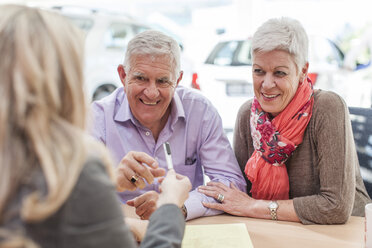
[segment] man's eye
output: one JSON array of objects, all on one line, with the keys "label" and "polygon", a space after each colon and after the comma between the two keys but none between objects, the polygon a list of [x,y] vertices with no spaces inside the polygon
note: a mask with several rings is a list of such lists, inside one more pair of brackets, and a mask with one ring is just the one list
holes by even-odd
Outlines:
[{"label": "man's eye", "polygon": [[173,83],[170,81],[165,79],[163,80],[162,78],[161,80],[157,80],[157,84],[162,87],[167,87],[171,85]]},{"label": "man's eye", "polygon": [[146,79],[142,76],[136,76],[136,80],[143,81]]}]

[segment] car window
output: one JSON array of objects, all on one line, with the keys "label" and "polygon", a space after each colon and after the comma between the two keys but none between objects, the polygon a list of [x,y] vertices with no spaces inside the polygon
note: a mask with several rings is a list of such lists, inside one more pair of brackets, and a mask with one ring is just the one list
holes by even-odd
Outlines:
[{"label": "car window", "polygon": [[236,58],[233,64],[236,65],[250,65],[252,64],[251,51],[251,42],[248,40],[244,40],[246,41],[241,41],[240,44],[236,57]]},{"label": "car window", "polygon": [[144,31],[149,30],[149,27],[137,25],[133,25],[132,27],[134,32],[134,34],[138,34]]},{"label": "car window", "polygon": [[119,49],[125,48],[126,45],[133,36],[134,36],[131,25],[126,23],[120,22],[117,23],[111,23],[104,36],[104,43],[106,48],[110,48]]},{"label": "car window", "polygon": [[341,53],[333,43],[326,39],[320,38],[313,38],[311,43],[310,46],[310,56],[313,56],[309,59],[312,61],[321,64],[330,64],[338,66],[342,65],[343,58]]},{"label": "car window", "polygon": [[121,22],[113,22],[115,23],[111,23],[108,29],[105,33],[105,39],[104,37],[105,46],[106,48],[117,49],[121,49],[125,48],[128,42],[137,34],[144,31],[149,29],[148,27],[129,23]]},{"label": "car window", "polygon": [[229,42],[224,42],[217,44],[217,45],[208,58],[206,63],[207,63],[224,66],[229,65],[231,65],[235,53],[238,46],[238,41],[227,41]]},{"label": "car window", "polygon": [[93,27],[94,21],[92,19],[88,18],[80,17],[70,16],[66,16],[73,24],[80,28],[86,33],[88,33],[91,28]]}]

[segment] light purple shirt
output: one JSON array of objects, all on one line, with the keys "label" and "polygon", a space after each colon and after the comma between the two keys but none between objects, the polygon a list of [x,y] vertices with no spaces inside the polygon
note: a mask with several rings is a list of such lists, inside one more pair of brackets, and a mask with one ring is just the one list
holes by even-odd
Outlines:
[{"label": "light purple shirt", "polygon": [[[202,165],[205,173],[212,181],[219,181],[228,186],[232,181],[240,190],[245,192],[246,184],[230,144],[223,130],[221,119],[216,110],[206,98],[196,91],[179,86],[171,102],[171,113],[165,126],[159,135],[156,143],[150,130],[139,123],[132,114],[129,105],[126,95],[122,87],[103,99],[92,104],[91,112],[93,120],[91,132],[95,138],[103,142],[113,155],[116,165],[129,151],[143,151],[158,160],[159,167],[167,168],[165,156],[162,144],[166,141],[170,143],[174,168],[177,173],[188,176],[192,184],[192,189],[188,199],[185,203],[188,213],[187,219],[192,219],[201,216],[217,215],[221,211],[205,208],[201,202],[216,202],[214,198],[205,196],[195,189],[203,183]],[[158,191],[159,185],[157,180],[152,184],[132,192],[126,191],[119,194],[123,202],[133,198],[151,190]]]}]

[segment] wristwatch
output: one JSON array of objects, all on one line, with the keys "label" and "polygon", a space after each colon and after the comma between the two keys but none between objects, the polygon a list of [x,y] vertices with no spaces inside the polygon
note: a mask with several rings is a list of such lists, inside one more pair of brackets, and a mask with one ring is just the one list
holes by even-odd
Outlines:
[{"label": "wristwatch", "polygon": [[272,219],[273,220],[277,220],[277,210],[279,206],[277,202],[275,201],[271,201],[268,206],[268,208],[269,208]]},{"label": "wristwatch", "polygon": [[183,214],[185,219],[187,218],[187,209],[185,205],[183,203],[183,207],[182,205],[181,210]]}]

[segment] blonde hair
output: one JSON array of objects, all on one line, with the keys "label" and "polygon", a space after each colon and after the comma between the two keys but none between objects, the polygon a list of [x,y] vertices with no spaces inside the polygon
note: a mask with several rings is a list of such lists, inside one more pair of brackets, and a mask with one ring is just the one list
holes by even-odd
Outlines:
[{"label": "blonde hair", "polygon": [[0,9],[0,53],[2,58],[0,62],[0,209],[0,226],[6,216],[6,207],[21,185],[29,176],[31,172],[40,170],[44,176],[47,187],[46,195],[36,191],[26,196],[23,201],[20,212],[21,219],[26,222],[40,221],[55,213],[66,200],[75,185],[87,156],[87,150],[86,145],[92,143],[87,140],[84,133],[86,104],[84,99],[83,86],[83,35],[81,31],[66,21],[64,17],[44,10],[15,5],[2,5]]}]

